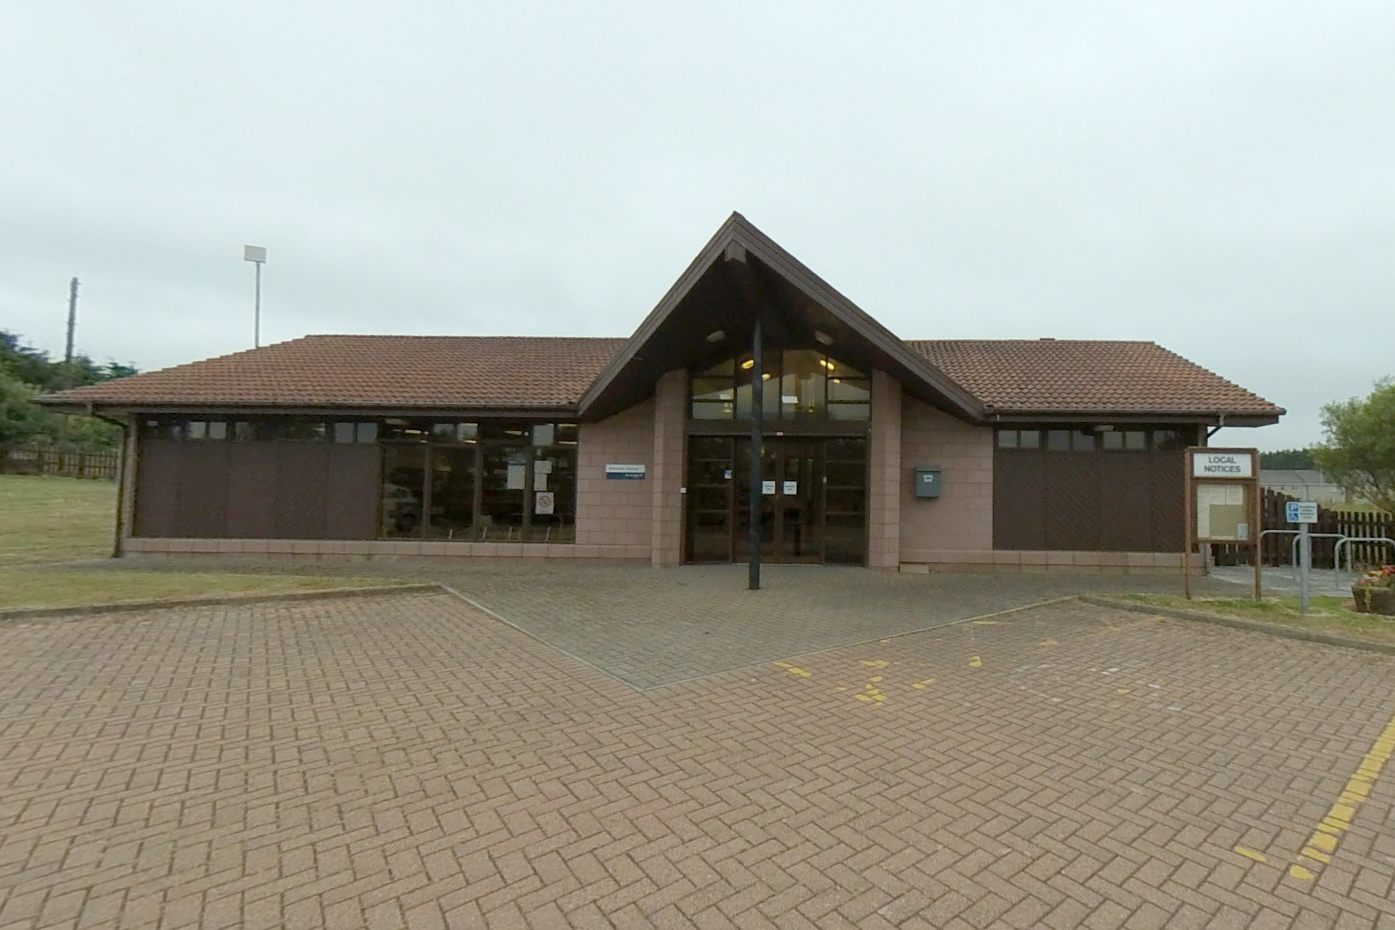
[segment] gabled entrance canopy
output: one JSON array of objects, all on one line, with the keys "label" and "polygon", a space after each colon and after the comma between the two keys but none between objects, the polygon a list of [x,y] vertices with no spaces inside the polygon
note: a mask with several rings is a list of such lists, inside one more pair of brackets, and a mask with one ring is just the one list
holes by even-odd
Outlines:
[{"label": "gabled entrance canopy", "polygon": [[721,358],[748,352],[753,324],[759,314],[767,347],[820,347],[834,356],[865,370],[882,369],[898,379],[906,392],[961,418],[977,422],[985,416],[982,404],[739,214],[731,215],[581,398],[579,413],[586,420],[602,420],[647,398],[661,375],[679,368],[700,368]]}]

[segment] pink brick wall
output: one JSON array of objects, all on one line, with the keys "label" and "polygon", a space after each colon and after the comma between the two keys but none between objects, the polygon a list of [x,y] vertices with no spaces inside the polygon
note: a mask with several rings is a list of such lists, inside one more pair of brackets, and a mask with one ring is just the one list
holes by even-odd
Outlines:
[{"label": "pink brick wall", "polygon": [[872,398],[868,508],[868,567],[886,570],[896,570],[900,562],[900,498],[902,491],[902,452],[901,447],[902,393],[899,381],[882,371],[874,369],[872,381]]},{"label": "pink brick wall", "polygon": [[685,369],[665,373],[657,382],[654,405],[652,473],[648,479],[651,484],[652,513],[651,562],[655,567],[670,567],[680,564],[682,553],[682,488],[684,469],[684,448],[688,374]]},{"label": "pink brick wall", "polygon": [[[650,559],[652,544],[654,421],[655,401],[649,400],[599,423],[580,425],[578,451],[577,546],[635,546],[633,557]],[[610,480],[605,477],[604,465],[611,464],[645,464],[649,472],[644,480]]]},{"label": "pink brick wall", "polygon": [[[969,425],[914,398],[905,397],[902,403],[901,457],[903,469],[900,509],[900,558],[902,562],[935,561],[935,552],[952,551],[958,552],[992,550],[993,468],[993,428]],[[913,469],[917,467],[941,467],[943,479],[942,498],[932,500],[917,499],[914,495]]]}]

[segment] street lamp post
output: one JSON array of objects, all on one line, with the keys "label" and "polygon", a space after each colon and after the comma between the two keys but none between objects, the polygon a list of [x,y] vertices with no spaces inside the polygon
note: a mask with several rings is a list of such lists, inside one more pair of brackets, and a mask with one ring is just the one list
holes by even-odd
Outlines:
[{"label": "street lamp post", "polygon": [[260,313],[261,291],[261,276],[262,266],[266,261],[267,251],[264,247],[249,245],[244,245],[244,260],[255,263],[254,319],[254,348],[260,348]]}]

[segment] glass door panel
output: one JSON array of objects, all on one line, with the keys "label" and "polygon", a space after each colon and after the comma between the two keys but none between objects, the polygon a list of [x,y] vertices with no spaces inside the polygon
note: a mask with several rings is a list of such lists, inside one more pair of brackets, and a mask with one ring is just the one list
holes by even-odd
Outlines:
[{"label": "glass door panel", "polygon": [[733,529],[732,494],[735,483],[733,465],[734,440],[726,437],[694,437],[689,440],[690,458],[687,485],[688,522],[687,560],[691,562],[730,561],[732,557],[732,535]]},{"label": "glass door panel", "polygon": [[817,562],[822,560],[822,521],[818,506],[819,474],[816,442],[783,442],[778,446],[779,476],[776,490],[778,523],[777,530],[778,544],[775,556],[776,561]]},{"label": "glass door panel", "polygon": [[[734,561],[747,561],[750,550],[750,456],[751,444],[749,439],[737,439],[736,446],[734,477],[735,491]],[[773,442],[766,442],[761,459],[761,507],[757,518],[761,543],[761,559],[768,560],[774,556],[775,548],[777,470],[778,462]]]},{"label": "glass door panel", "polygon": [[825,545],[824,561],[832,563],[865,564],[867,501],[867,442],[864,438],[829,439],[825,444],[826,475],[824,523]]}]

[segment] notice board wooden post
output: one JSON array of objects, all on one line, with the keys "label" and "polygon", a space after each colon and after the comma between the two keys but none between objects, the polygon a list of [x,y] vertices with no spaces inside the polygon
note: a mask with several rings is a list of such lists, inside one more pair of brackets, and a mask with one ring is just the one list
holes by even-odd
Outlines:
[{"label": "notice board wooden post", "polygon": [[1258,450],[1253,449],[1190,447],[1185,452],[1185,539],[1183,557],[1185,596],[1191,598],[1191,562],[1193,549],[1199,544],[1222,543],[1252,547],[1253,553],[1256,600],[1262,596],[1260,555],[1261,509]]}]

